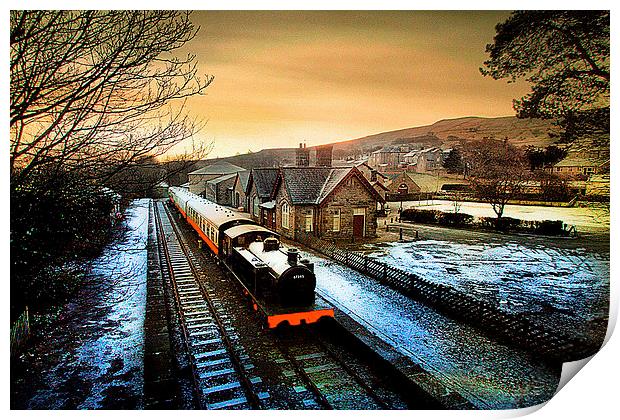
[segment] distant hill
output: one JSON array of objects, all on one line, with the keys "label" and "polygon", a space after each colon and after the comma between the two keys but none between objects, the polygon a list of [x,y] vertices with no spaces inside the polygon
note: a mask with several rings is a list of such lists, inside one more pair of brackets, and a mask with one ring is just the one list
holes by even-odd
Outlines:
[{"label": "distant hill", "polygon": [[[425,147],[435,146],[450,147],[461,142],[484,139],[486,137],[507,138],[513,143],[520,146],[532,145],[539,147],[545,147],[555,141],[550,135],[557,133],[550,121],[534,119],[518,119],[513,116],[493,118],[469,117],[441,120],[431,125],[401,129],[367,136],[361,138],[330,143],[334,145],[334,155],[335,159],[367,153],[385,146],[408,143],[416,143]],[[242,154],[216,159],[209,159],[197,163],[196,167],[201,167],[219,160],[224,160],[230,163],[249,169],[257,167],[272,167],[290,165],[295,165],[295,148],[277,148],[275,149],[265,149],[257,152]],[[311,162],[314,157],[314,153],[310,152]]]},{"label": "distant hill", "polygon": [[441,120],[431,125],[401,129],[367,136],[351,140],[333,143],[335,151],[343,151],[338,153],[349,151],[358,151],[367,152],[387,145],[409,143],[420,143],[425,146],[440,146],[449,147],[463,141],[480,140],[487,138],[508,138],[511,143],[520,146],[530,145],[540,147],[544,147],[556,141],[549,134],[556,135],[557,131],[550,121],[537,119],[519,119],[513,116],[492,118],[469,117]]}]

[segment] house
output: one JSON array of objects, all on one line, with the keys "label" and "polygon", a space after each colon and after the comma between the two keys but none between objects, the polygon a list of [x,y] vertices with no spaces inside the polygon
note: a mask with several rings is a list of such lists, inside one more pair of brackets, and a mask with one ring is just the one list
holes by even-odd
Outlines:
[{"label": "house", "polygon": [[232,207],[239,208],[246,212],[248,211],[248,207],[246,195],[247,187],[249,179],[250,171],[239,171],[233,185],[231,195]]},{"label": "house", "polygon": [[273,195],[278,174],[279,168],[255,168],[251,170],[246,187],[246,194],[248,202],[248,210],[252,218],[257,221],[262,225],[271,229],[275,229],[275,210],[273,200]]},{"label": "house", "polygon": [[219,161],[215,163],[199,169],[188,174],[189,182],[189,191],[200,196],[205,197],[206,195],[207,181],[215,179],[226,175],[235,174],[241,171],[245,171],[245,169],[236,165],[223,161]]},{"label": "house", "polygon": [[394,195],[407,195],[421,192],[420,186],[412,179],[410,175],[404,171],[391,179],[390,183],[386,186],[388,190],[387,193]]},{"label": "house", "polygon": [[[386,196],[386,195],[389,191],[388,187],[385,186],[382,182],[378,181],[372,181],[371,184],[373,187],[377,192],[383,199],[385,202]],[[384,203],[381,203],[381,207],[383,210],[383,207]]]},{"label": "house", "polygon": [[282,167],[278,172],[275,186],[270,203],[275,209],[275,230],[287,237],[294,238],[302,232],[319,237],[333,239],[347,239],[376,236],[377,220],[377,202],[384,203],[383,199],[359,170],[355,167],[326,168],[322,167]]},{"label": "house", "polygon": [[377,170],[368,165],[367,161],[358,161],[354,162],[354,166],[362,173],[371,184],[374,182],[385,183],[389,179],[387,175],[385,175]]},{"label": "house", "polygon": [[609,167],[609,159],[601,159],[577,157],[568,157],[546,169],[550,172],[556,175],[563,176],[573,176],[582,175],[589,176],[589,175],[605,173]]},{"label": "house", "polygon": [[238,173],[231,173],[233,174],[228,174],[206,181],[205,188],[205,198],[218,204],[228,206],[232,206],[232,188]]},{"label": "house", "polygon": [[389,170],[394,170],[400,168],[404,163],[404,156],[411,151],[410,146],[404,145],[398,146],[387,146],[379,150],[372,152],[368,160],[368,165],[374,169]]}]

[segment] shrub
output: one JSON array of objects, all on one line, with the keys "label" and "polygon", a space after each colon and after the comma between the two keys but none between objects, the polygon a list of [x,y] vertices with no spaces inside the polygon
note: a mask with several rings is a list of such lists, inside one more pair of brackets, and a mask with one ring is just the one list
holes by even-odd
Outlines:
[{"label": "shrub", "polygon": [[405,209],[401,213],[401,220],[422,223],[427,223],[432,224],[436,223],[441,213],[440,211],[434,210]]},{"label": "shrub", "polygon": [[472,215],[464,213],[452,213],[444,212],[439,215],[438,221],[441,225],[456,226],[462,226],[471,225],[473,221],[474,217]]},{"label": "shrub", "polygon": [[21,312],[23,306],[28,305],[33,312],[61,303],[72,291],[81,271],[80,264],[97,255],[106,243],[110,229],[110,214],[112,210],[112,203],[99,187],[90,185],[76,174],[60,172],[53,175],[39,174],[32,183],[18,188],[11,188],[10,240],[11,262],[11,315]]},{"label": "shrub", "polygon": [[534,233],[544,235],[564,235],[563,222],[560,220],[553,221],[549,220],[545,220],[540,222],[539,222],[537,227],[535,228]]}]

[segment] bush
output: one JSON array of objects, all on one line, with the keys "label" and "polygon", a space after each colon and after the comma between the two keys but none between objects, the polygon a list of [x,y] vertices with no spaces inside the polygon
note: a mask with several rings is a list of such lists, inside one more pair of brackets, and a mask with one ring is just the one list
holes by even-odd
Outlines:
[{"label": "bush", "polygon": [[499,219],[494,217],[480,217],[480,223],[482,227],[492,228],[500,231],[505,232],[512,230],[518,230],[523,222],[522,220],[509,217],[503,217]]},{"label": "bush", "polygon": [[20,313],[25,305],[30,306],[32,312],[59,304],[71,293],[79,279],[81,263],[97,255],[106,243],[111,225],[110,215],[112,210],[111,199],[103,193],[101,188],[91,185],[75,174],[67,173],[55,173],[51,175],[42,173],[32,178],[31,182],[18,188],[11,188],[10,216],[11,314]]},{"label": "bush", "polygon": [[537,227],[535,228],[534,233],[542,235],[562,235],[565,233],[563,227],[563,222],[560,220],[553,221],[549,220],[545,220],[540,222],[539,222]]},{"label": "bush", "polygon": [[522,222],[520,219],[513,218],[509,217],[503,217],[496,220],[496,226],[495,224],[496,229],[500,231],[505,232],[518,229]]},{"label": "bush", "polygon": [[435,210],[404,209],[401,213],[401,220],[410,221],[412,222],[433,224],[437,222],[442,212]]},{"label": "bush", "polygon": [[471,225],[474,219],[472,215],[464,213],[449,213],[445,212],[440,214],[438,220],[439,224],[443,225],[452,226],[462,226]]}]

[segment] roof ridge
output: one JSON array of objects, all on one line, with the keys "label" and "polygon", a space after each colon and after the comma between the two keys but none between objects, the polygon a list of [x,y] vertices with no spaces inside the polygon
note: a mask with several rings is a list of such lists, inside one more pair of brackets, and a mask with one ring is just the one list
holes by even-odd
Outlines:
[{"label": "roof ridge", "polygon": [[317,200],[317,203],[314,204],[320,204],[321,200],[321,198],[323,195],[324,190],[328,182],[328,181],[332,175],[334,170],[336,170],[333,168],[329,168],[330,170],[328,177],[326,177],[320,190],[316,200]]}]

